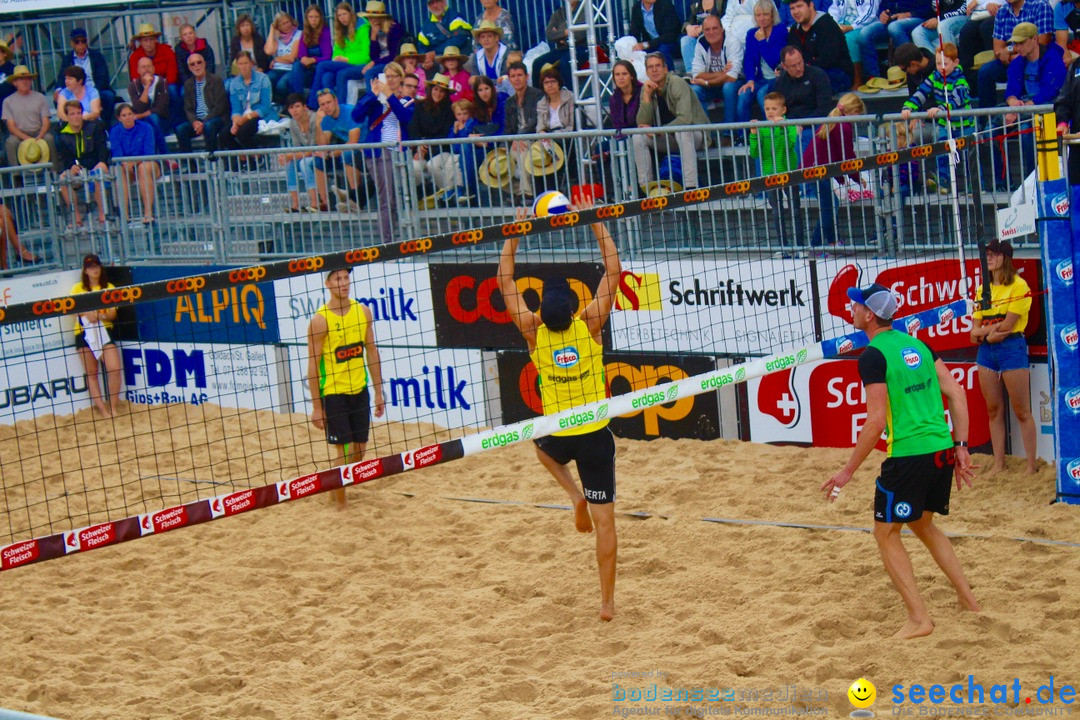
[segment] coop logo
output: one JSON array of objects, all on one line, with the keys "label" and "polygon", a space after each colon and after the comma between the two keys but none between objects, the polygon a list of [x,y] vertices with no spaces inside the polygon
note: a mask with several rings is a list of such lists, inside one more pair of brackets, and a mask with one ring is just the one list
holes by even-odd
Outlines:
[{"label": "coop logo", "polygon": [[731,384],[735,381],[734,376],[729,373],[710,376],[701,381],[700,385],[702,390],[719,389],[727,385]]},{"label": "coop logo", "polygon": [[551,216],[550,225],[552,227],[569,227],[577,224],[580,219],[580,215],[576,212],[559,214]]},{"label": "coop logo", "polygon": [[590,411],[577,412],[565,417],[559,418],[559,425],[560,429],[564,429],[581,426],[595,421],[598,419],[595,411]]},{"label": "coop logo", "polygon": [[1060,193],[1050,199],[1050,205],[1057,215],[1063,217],[1068,215],[1069,211],[1069,200],[1066,193]]},{"label": "coop logo", "polygon": [[324,266],[325,262],[324,258],[320,257],[305,258],[290,260],[288,264],[288,269],[290,273],[313,272],[320,270]]},{"label": "coop logo", "polygon": [[795,374],[793,369],[765,375],[759,382],[757,393],[758,410],[762,413],[771,417],[788,429],[795,427],[801,418],[801,399],[794,385]]},{"label": "coop logo", "polygon": [[1074,414],[1080,414],[1080,388],[1074,388],[1066,392],[1065,397],[1065,403],[1069,410]]},{"label": "coop logo", "polygon": [[662,297],[660,275],[653,273],[643,273],[639,274],[624,270],[620,277],[616,298],[615,307],[619,310],[644,311],[662,310]]},{"label": "coop logo", "polygon": [[0,570],[8,570],[37,560],[40,554],[40,547],[37,540],[30,540],[4,547],[0,552]]},{"label": "coop logo", "polygon": [[827,173],[827,169],[823,166],[817,166],[815,167],[807,168],[802,171],[803,178],[808,180],[824,178]]},{"label": "coop logo", "polygon": [[74,308],[75,302],[73,298],[66,297],[53,300],[49,300],[36,302],[32,305],[32,312],[36,315],[45,315],[65,313]]},{"label": "coop logo", "polygon": [[580,357],[577,349],[571,345],[564,348],[553,351],[553,360],[556,366],[565,369],[575,366],[579,361]]},{"label": "coop logo", "polygon": [[[503,225],[501,229],[503,235],[506,236],[522,235],[531,231],[533,226],[530,221],[526,221],[522,222],[516,222]],[[480,231],[472,231],[476,233]]]},{"label": "coop logo", "polygon": [[1062,341],[1067,347],[1075,351],[1080,341],[1080,333],[1078,333],[1077,324],[1071,324],[1062,329],[1059,334]]},{"label": "coop logo", "polygon": [[344,260],[348,264],[357,264],[367,262],[372,262],[378,259],[380,255],[380,251],[378,247],[369,247],[345,252]]},{"label": "coop logo", "polygon": [[[458,275],[448,280],[444,294],[447,310],[453,320],[465,324],[475,323],[482,319],[498,324],[508,324],[513,321],[510,312],[504,309],[496,309],[494,302],[498,288],[498,280],[494,277],[487,277],[482,280],[470,275]],[[592,293],[584,282],[574,277],[567,278],[571,290],[579,299],[579,307],[586,307],[592,301]],[[540,294],[543,286],[543,281],[536,277],[524,276],[515,280],[519,291],[523,293],[530,289]]]},{"label": "coop logo", "polygon": [[901,349],[901,353],[906,366],[910,369],[914,370],[919,368],[922,363],[922,357],[916,349],[911,347]]},{"label": "coop logo", "polygon": [[736,181],[738,182],[729,183],[724,186],[725,194],[729,195],[745,193],[750,189],[750,181]]},{"label": "coop logo", "polygon": [[664,196],[659,196],[645,199],[640,202],[640,206],[641,210],[650,210],[663,209],[668,205],[669,199]]},{"label": "coop logo", "polygon": [[399,251],[403,254],[426,253],[432,248],[433,243],[430,237],[418,240],[413,240],[404,242],[399,245]]},{"label": "coop logo", "polygon": [[231,283],[252,282],[262,280],[266,275],[266,267],[258,266],[256,267],[244,268],[229,271],[228,278]]},{"label": "coop logo", "polygon": [[1080,484],[1080,459],[1075,459],[1068,463],[1066,470],[1069,477]]},{"label": "coop logo", "polygon": [[905,330],[908,334],[913,334],[922,328],[921,320],[916,316],[908,317],[904,322]]},{"label": "coop logo", "polygon": [[764,183],[766,187],[774,187],[787,185],[790,179],[787,173],[767,176]]},{"label": "coop logo", "polygon": [[700,202],[708,200],[711,195],[711,189],[697,189],[689,191],[683,193],[683,201],[687,203]]},{"label": "coop logo", "polygon": [[603,206],[596,209],[596,215],[597,219],[606,219],[619,218],[625,214],[625,206],[622,204],[615,204],[617,205]]},{"label": "coop logo", "polygon": [[173,294],[198,291],[202,289],[206,286],[206,277],[198,276],[167,281],[165,288],[168,294]]},{"label": "coop logo", "polygon": [[861,159],[857,159],[853,160],[847,160],[840,163],[840,168],[841,172],[848,173],[861,170],[864,165],[864,161]]},{"label": "coop logo", "polygon": [[138,300],[142,295],[142,289],[138,287],[133,287],[129,288],[122,288],[104,291],[100,296],[101,303],[110,304]]},{"label": "coop logo", "polygon": [[483,237],[483,233],[480,231],[469,231],[456,233],[451,236],[451,242],[455,245],[472,244],[480,241]]},{"label": "coop logo", "polygon": [[899,154],[895,152],[891,152],[878,155],[875,162],[879,165],[886,165],[898,162]]},{"label": "coop logo", "polygon": [[1056,267],[1055,272],[1058,278],[1066,285],[1071,285],[1073,281],[1073,265],[1071,259],[1063,259]]},{"label": "coop logo", "polygon": [[6,311],[2,308],[0,308],[0,321],[1,323],[6,315]]},{"label": "coop logo", "polygon": [[335,349],[334,354],[336,361],[340,363],[363,357],[364,349],[364,342],[359,342],[353,344],[345,345]]},{"label": "coop logo", "polygon": [[933,152],[933,147],[930,145],[922,145],[911,149],[911,156],[914,158],[929,157]]},{"label": "coop logo", "polygon": [[488,449],[505,446],[517,442],[523,438],[518,431],[514,431],[502,432],[493,434],[482,439],[481,444],[482,449]]}]

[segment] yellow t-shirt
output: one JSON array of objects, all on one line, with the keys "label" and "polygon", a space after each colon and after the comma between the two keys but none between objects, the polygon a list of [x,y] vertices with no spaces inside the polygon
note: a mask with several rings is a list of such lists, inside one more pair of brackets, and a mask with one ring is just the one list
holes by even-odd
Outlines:
[{"label": "yellow t-shirt", "polygon": [[[973,318],[983,327],[1004,321],[1007,314],[1011,312],[1017,314],[1019,318],[1013,328],[1013,332],[1023,332],[1026,327],[1032,302],[1030,295],[1030,288],[1024,279],[1017,272],[1012,283],[1006,286],[994,284],[990,285],[991,297],[991,307],[986,310],[976,310],[973,314]],[[977,291],[976,298],[976,304],[982,296],[984,286],[980,285]]]},{"label": "yellow t-shirt", "polygon": [[[605,398],[606,392],[602,346],[592,337],[585,322],[575,317],[570,328],[562,332],[553,332],[543,324],[537,329],[535,350],[530,355],[539,375],[541,396],[545,415],[551,414]],[[598,430],[608,425],[609,418],[580,425],[574,424],[568,429],[553,433],[557,436],[581,435]]]},{"label": "yellow t-shirt", "polygon": [[[81,294],[87,292],[91,292],[95,290],[102,291],[116,288],[113,284],[109,283],[103,288],[100,287],[93,290],[87,290],[82,284],[81,280],[71,288],[69,295]],[[76,321],[74,327],[74,334],[77,336],[84,332],[81,322],[81,317],[76,316]],[[113,322],[108,320],[102,320],[105,329],[109,330],[113,330]]]},{"label": "yellow t-shirt", "polygon": [[366,314],[361,303],[353,299],[347,313],[343,316],[336,314],[326,303],[316,312],[326,318],[327,332],[323,343],[319,366],[320,389],[323,397],[330,395],[352,395],[361,393],[368,383],[364,353],[368,322]]}]

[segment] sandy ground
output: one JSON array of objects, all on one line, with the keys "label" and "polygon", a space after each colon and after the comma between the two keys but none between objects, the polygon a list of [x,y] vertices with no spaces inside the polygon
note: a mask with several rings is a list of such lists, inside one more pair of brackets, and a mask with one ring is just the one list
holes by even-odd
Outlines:
[{"label": "sandy ground", "polygon": [[[816,488],[846,459],[847,451],[769,447],[741,442],[618,441],[618,511],[660,514],[643,520],[620,514],[616,619],[601,624],[592,537],[576,534],[569,511],[516,504],[468,504],[452,496],[565,505],[565,497],[522,445],[349,489],[348,509],[338,511],[323,496],[0,574],[0,706],[72,719],[212,718],[600,718],[637,710],[681,715],[792,708],[781,692],[800,696],[793,706],[829,717],[848,716],[847,687],[862,675],[878,687],[877,716],[893,715],[892,686],[965,682],[969,673],[986,688],[1021,680],[1021,709],[1043,683],[1078,685],[1080,547],[1014,540],[1018,537],[1080,544],[1080,508],[1047,504],[1054,492],[1051,468],[1028,478],[1014,459],[1008,471],[955,495],[944,529],[964,535],[955,545],[984,611],[978,615],[957,611],[954,594],[926,551],[909,537],[917,578],[938,626],[932,637],[899,644],[888,638],[903,622],[903,607],[882,570],[872,538],[864,532],[702,522],[705,517],[869,528],[877,455],[868,462],[834,507],[824,503]],[[145,475],[189,472],[208,479],[260,458],[265,476],[320,460],[326,450],[297,419],[247,416],[217,426],[242,430],[245,440],[215,444],[202,471],[175,434],[167,446],[151,412],[113,430],[89,423],[87,415],[53,433],[60,439],[99,431],[97,452],[102,459],[134,452]],[[630,703],[613,697],[655,684],[659,687],[732,689],[735,701]],[[382,426],[374,441],[384,452],[416,430]],[[137,436],[149,428],[162,457],[148,458]],[[24,448],[22,457],[47,478],[52,456],[37,459]],[[265,447],[291,439],[295,453],[258,450],[253,433]],[[186,483],[181,499],[223,490]],[[1014,713],[1010,704],[973,708],[991,714]],[[85,495],[84,515],[97,514],[99,497]],[[10,458],[12,435],[0,435],[0,457]],[[149,484],[129,497],[152,505]],[[3,479],[9,490],[16,472],[8,460]]]}]

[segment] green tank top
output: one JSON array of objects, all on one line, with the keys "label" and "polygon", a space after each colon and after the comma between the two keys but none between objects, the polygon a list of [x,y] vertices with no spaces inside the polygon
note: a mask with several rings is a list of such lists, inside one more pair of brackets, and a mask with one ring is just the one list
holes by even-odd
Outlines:
[{"label": "green tank top", "polygon": [[945,416],[944,406],[933,357],[928,347],[919,340],[899,331],[887,331],[876,334],[869,346],[880,351],[886,360],[888,457],[900,457],[926,454],[953,447],[953,441]]}]

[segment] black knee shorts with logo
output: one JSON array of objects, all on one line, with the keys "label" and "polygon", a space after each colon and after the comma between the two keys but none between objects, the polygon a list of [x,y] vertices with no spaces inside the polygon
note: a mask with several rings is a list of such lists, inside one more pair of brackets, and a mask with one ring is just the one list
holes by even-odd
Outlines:
[{"label": "black knee shorts with logo", "polygon": [[948,516],[956,455],[953,448],[936,452],[913,456],[887,458],[882,465],[875,496],[875,521],[904,523],[919,520],[925,510]]},{"label": "black knee shorts with logo", "polygon": [[347,394],[326,395],[323,400],[327,442],[332,445],[342,445],[354,443],[367,443],[369,435],[370,411],[370,392],[366,387],[358,394],[345,395]]},{"label": "black knee shorts with logo", "polygon": [[613,437],[607,426],[599,430],[580,435],[564,436],[546,436],[533,441],[545,454],[564,466],[574,459],[580,477],[585,497],[590,504],[607,504],[615,501],[615,446]]}]

